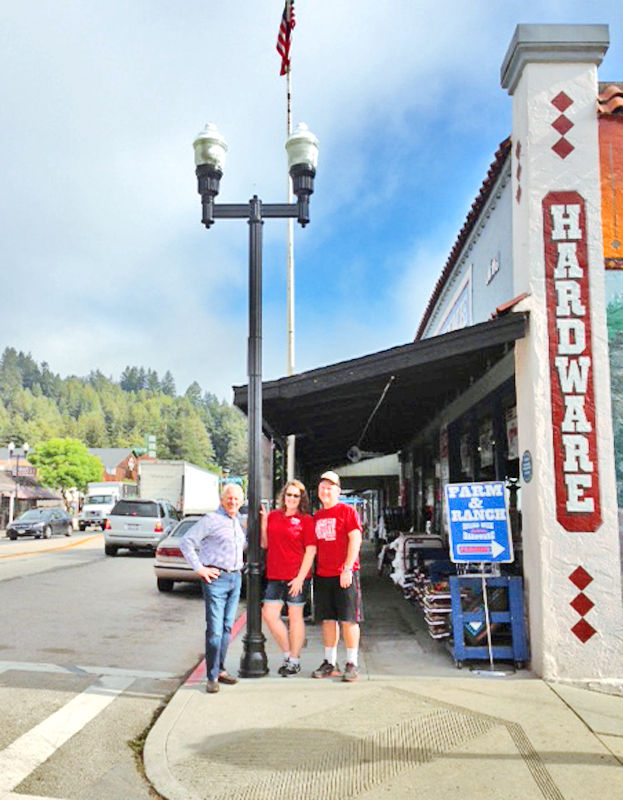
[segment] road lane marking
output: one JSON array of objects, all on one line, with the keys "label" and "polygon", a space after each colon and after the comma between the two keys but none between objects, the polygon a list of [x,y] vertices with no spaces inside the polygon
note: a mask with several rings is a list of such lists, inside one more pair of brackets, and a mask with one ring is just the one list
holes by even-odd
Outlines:
[{"label": "road lane marking", "polygon": [[81,693],[29,731],[21,736],[0,752],[0,792],[10,792],[43,763],[53,755],[55,751],[83,728],[121,694],[133,682],[132,678],[117,676],[105,676]]},{"label": "road lane marking", "polygon": [[77,675],[84,674],[100,676],[106,676],[135,679],[146,678],[150,679],[165,680],[176,678],[180,676],[174,673],[153,671],[137,670],[99,666],[67,665],[61,665],[49,663],[17,662],[11,661],[0,661],[0,674],[12,670],[30,672],[40,672]]},{"label": "road lane marking", "polygon": [[99,538],[102,534],[98,534],[79,540],[77,540],[68,544],[55,547],[31,551],[26,551],[18,553],[4,555],[0,555],[0,560],[5,560],[23,557],[39,555],[47,553],[59,551],[76,547]]},{"label": "road lane marking", "polygon": [[18,793],[8,792],[0,794],[0,800],[67,800],[69,799],[54,797],[55,798],[41,796],[29,795]]},{"label": "road lane marking", "polygon": [[32,664],[20,662],[0,661],[0,673],[12,670],[17,670],[31,672],[35,672],[58,673],[65,674],[69,672],[66,668],[55,664],[44,663]]}]

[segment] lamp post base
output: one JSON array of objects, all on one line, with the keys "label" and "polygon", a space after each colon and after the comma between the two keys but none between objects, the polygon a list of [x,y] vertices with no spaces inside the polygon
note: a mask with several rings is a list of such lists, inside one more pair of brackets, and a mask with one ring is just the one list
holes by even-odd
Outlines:
[{"label": "lamp post base", "polygon": [[267,662],[267,658],[264,647],[265,637],[262,633],[258,634],[246,634],[243,639],[243,652],[240,662],[239,676],[242,678],[255,678],[265,676],[269,671]]}]

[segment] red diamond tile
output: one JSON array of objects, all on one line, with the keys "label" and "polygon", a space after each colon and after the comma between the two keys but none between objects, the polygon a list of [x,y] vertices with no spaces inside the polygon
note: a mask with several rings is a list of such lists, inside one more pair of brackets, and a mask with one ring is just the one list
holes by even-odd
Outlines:
[{"label": "red diamond tile", "polygon": [[580,593],[569,603],[580,616],[584,616],[593,608],[594,604],[592,600],[582,593]]},{"label": "red diamond tile", "polygon": [[552,150],[564,160],[575,148],[569,141],[562,137],[556,144],[552,146]]},{"label": "red diamond tile", "polygon": [[516,173],[516,177],[518,181],[520,180],[522,169],[521,165],[518,165]]},{"label": "red diamond tile", "polygon": [[516,148],[516,158],[518,159],[520,158],[521,150],[521,146],[520,141],[517,141]]},{"label": "red diamond tile", "polygon": [[597,631],[584,619],[582,619],[571,628],[571,630],[582,643],[586,643]]},{"label": "red diamond tile", "polygon": [[560,112],[564,112],[572,103],[573,105],[573,100],[566,95],[562,90],[551,102]]},{"label": "red diamond tile", "polygon": [[581,592],[594,580],[583,567],[579,566],[569,575],[569,579]]},{"label": "red diamond tile", "polygon": [[563,113],[551,124],[557,132],[563,136],[574,126],[574,123],[569,120]]},{"label": "red diamond tile", "polygon": [[516,199],[517,203],[519,203],[521,198],[521,187],[519,186],[516,193]]}]

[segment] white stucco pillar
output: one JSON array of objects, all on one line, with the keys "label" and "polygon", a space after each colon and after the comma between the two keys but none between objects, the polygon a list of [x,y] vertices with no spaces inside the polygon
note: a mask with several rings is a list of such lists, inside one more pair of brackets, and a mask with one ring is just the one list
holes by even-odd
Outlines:
[{"label": "white stucco pillar", "polygon": [[529,293],[519,308],[530,310],[529,334],[516,345],[516,378],[522,494],[524,566],[529,614],[533,669],[547,679],[592,680],[620,676],[623,671],[623,618],[607,341],[602,240],[597,111],[597,69],[608,47],[608,28],[603,25],[518,25],[502,65],[502,86],[512,95],[513,265],[515,295]]}]

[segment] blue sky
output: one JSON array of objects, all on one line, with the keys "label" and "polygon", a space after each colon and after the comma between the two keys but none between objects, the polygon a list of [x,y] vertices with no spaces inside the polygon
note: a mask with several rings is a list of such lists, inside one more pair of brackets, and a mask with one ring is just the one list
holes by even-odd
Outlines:
[{"label": "blue sky", "polygon": [[[280,77],[275,43],[284,0],[187,0],[183,4],[162,0],[57,0],[53,3],[13,3],[5,9],[0,78],[4,114],[0,134],[3,156],[0,201],[3,285],[1,345],[25,350],[60,374],[84,375],[94,367],[117,379],[127,364],[172,371],[180,392],[196,379],[203,388],[231,401],[231,384],[246,383],[247,291],[247,227],[244,221],[218,221],[209,232],[201,226],[191,141],[208,120],[216,123],[230,147],[219,200],[244,203],[255,192],[267,203],[285,200],[285,78]],[[499,69],[516,23],[609,23],[611,44],[599,74],[600,80],[623,80],[623,25],[619,2],[449,1],[296,0],[297,23],[292,44],[293,122],[305,121],[320,140],[319,165],[309,227],[295,230],[297,372],[411,341],[434,285],[497,148],[511,130],[511,100],[499,85]],[[264,227],[264,377],[271,380],[286,374],[285,222],[268,220]]]}]

